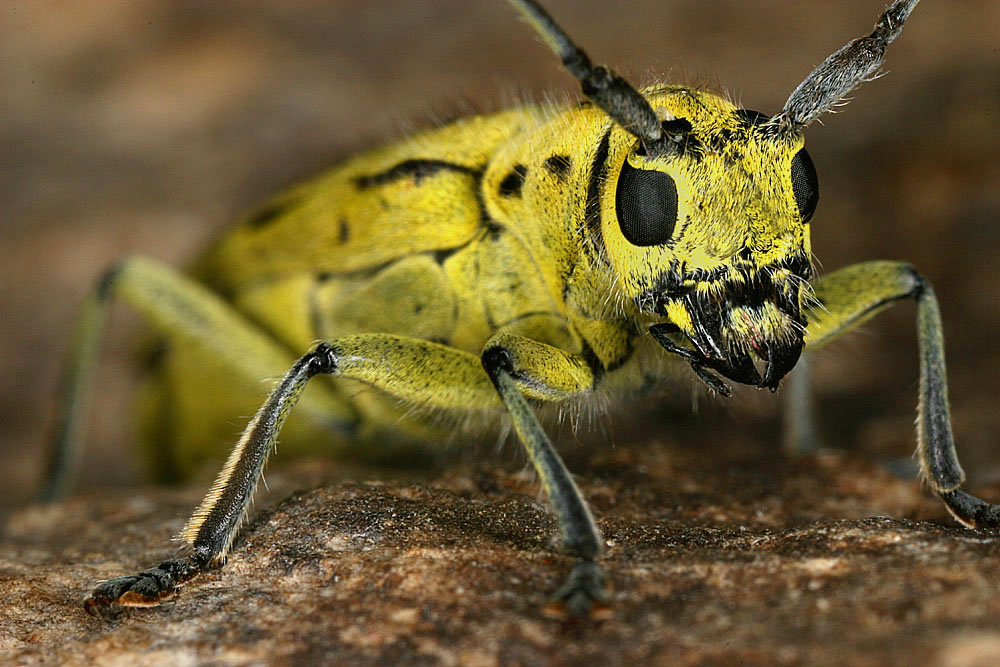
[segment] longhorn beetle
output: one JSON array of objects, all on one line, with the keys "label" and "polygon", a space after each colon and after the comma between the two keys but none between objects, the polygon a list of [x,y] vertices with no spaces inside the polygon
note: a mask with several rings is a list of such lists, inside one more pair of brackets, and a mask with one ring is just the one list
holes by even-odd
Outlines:
[{"label": "longhorn beetle", "polygon": [[[205,438],[203,412],[223,409],[226,396],[207,403],[200,391],[207,377],[250,381],[283,375],[246,427],[214,484],[181,533],[188,551],[149,570],[99,583],[84,603],[89,612],[106,614],[116,606],[153,606],[172,597],[178,585],[225,560],[279,434],[292,408],[349,439],[374,440],[390,431],[428,440],[441,436],[442,416],[505,415],[531,460],[560,527],[564,547],[578,559],[554,600],[572,614],[584,614],[606,598],[599,558],[603,541],[586,502],[535,416],[535,405],[581,401],[638,390],[647,378],[692,374],[716,394],[729,395],[728,381],[775,390],[806,348],[815,349],[899,299],[916,300],[920,366],[918,456],[923,478],[960,522],[971,527],[1000,525],[1000,509],[965,493],[951,433],[940,318],[933,287],[908,263],[881,261],[849,266],[813,282],[809,224],[818,202],[818,177],[803,141],[803,130],[876,72],[918,0],[896,0],[880,15],[872,32],[838,49],[804,79],[774,116],[746,109],[701,88],[659,84],[641,90],[590,59],[534,0],[510,0],[581,85],[585,102],[558,107],[530,106],[465,118],[356,157],[267,203],[221,240],[185,276],[147,258],[127,257],[108,271],[87,299],[73,341],[47,495],[59,496],[72,478],[104,310],[112,296],[122,298],[142,313],[172,345],[161,360],[150,414],[179,421],[182,440]],[[183,453],[169,462],[183,469]]]}]

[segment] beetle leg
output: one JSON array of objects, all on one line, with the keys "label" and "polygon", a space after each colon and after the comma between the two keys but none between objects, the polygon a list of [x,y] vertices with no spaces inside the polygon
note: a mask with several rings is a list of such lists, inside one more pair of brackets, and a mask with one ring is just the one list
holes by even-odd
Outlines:
[{"label": "beetle leg", "polygon": [[820,305],[811,309],[805,344],[810,348],[818,347],[869,318],[885,307],[901,299],[914,299],[917,304],[917,324],[920,364],[920,388],[917,425],[917,454],[923,479],[942,500],[955,518],[968,527],[1000,527],[1000,506],[989,504],[962,491],[960,487],[965,480],[954,446],[948,402],[943,335],[937,300],[930,283],[907,263],[880,261],[850,266],[833,273],[816,284],[816,295]]},{"label": "beetle leg", "polygon": [[794,456],[806,455],[820,449],[820,440],[814,401],[810,380],[810,354],[803,354],[795,367],[786,377],[783,383],[782,392],[783,447],[786,454]]},{"label": "beetle leg", "polygon": [[225,559],[246,513],[268,457],[273,450],[279,431],[309,378],[319,373],[334,373],[337,367],[336,356],[330,346],[322,344],[313,351],[305,355],[291,368],[251,420],[226,462],[216,481],[181,533],[191,548],[187,556],[167,561],[138,574],[119,577],[102,582],[85,600],[84,605],[89,613],[105,616],[109,614],[113,605],[146,607],[155,606],[173,597],[176,588],[210,566],[221,564]]},{"label": "beetle leg", "polygon": [[482,355],[482,363],[510,416],[513,425],[531,461],[558,521],[565,549],[579,558],[564,586],[556,592],[546,610],[555,615],[601,615],[607,611],[603,571],[595,561],[601,552],[602,538],[586,502],[527,401],[525,395],[552,400],[560,400],[591,391],[600,377],[600,368],[595,372],[583,358],[517,335],[500,332],[488,342]]},{"label": "beetle leg", "polygon": [[96,587],[83,603],[89,612],[103,616],[111,614],[116,606],[154,606],[173,597],[176,588],[205,569],[224,562],[246,513],[264,467],[284,423],[309,379],[321,373],[365,381],[398,397],[434,407],[481,408],[496,405],[496,398],[489,381],[474,355],[431,342],[383,334],[361,334],[337,339],[320,345],[299,359],[284,376],[246,427],[213,485],[184,528],[181,536],[190,548],[188,554],[140,573],[107,580]]},{"label": "beetle leg", "polygon": [[[67,494],[76,475],[86,427],[86,414],[94,378],[94,368],[106,310],[113,296],[134,308],[157,333],[174,343],[185,342],[207,351],[211,358],[254,387],[262,378],[280,375],[293,363],[295,357],[272,337],[249,321],[206,287],[153,259],[134,256],[122,259],[107,271],[86,299],[75,328],[67,363],[61,380],[52,448],[49,453],[45,486],[39,495],[41,500],[54,500]],[[359,419],[354,410],[329,387],[319,387],[304,399],[300,412],[310,415],[318,423],[349,427]]]},{"label": "beetle leg", "polygon": [[[265,464],[285,420],[311,377],[321,373],[365,382],[403,400],[426,407],[470,411],[492,411],[499,407],[498,393],[509,411],[549,494],[569,549],[582,558],[561,593],[571,613],[582,613],[603,597],[601,570],[593,561],[600,551],[600,538],[586,505],[520,392],[545,400],[558,400],[592,389],[595,375],[591,365],[580,357],[528,339],[499,334],[492,340],[503,341],[521,357],[537,363],[510,373],[485,361],[493,357],[487,352],[481,357],[436,343],[387,334],[360,334],[329,340],[296,361],[251,420],[212,487],[183,530],[182,536],[189,546],[188,554],[140,573],[108,580],[97,586],[84,603],[89,612],[103,615],[112,614],[116,606],[154,606],[172,597],[177,587],[207,568],[224,562],[245,515]],[[484,365],[495,370],[492,374],[484,373]]]}]

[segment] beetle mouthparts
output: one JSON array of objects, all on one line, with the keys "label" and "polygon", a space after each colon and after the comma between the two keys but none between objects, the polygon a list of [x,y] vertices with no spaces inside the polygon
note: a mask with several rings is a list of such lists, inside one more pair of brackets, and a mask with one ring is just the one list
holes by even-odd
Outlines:
[{"label": "beetle mouthparts", "polygon": [[724,396],[732,394],[730,388],[713,371],[732,381],[775,391],[783,378],[797,363],[804,345],[801,334],[789,341],[775,341],[767,345],[764,350],[757,348],[753,351],[768,364],[762,378],[750,354],[743,350],[729,350],[723,354],[717,341],[712,342],[712,351],[703,350],[704,340],[702,335],[687,336],[696,349],[686,348],[676,344],[669,336],[681,330],[671,323],[651,325],[650,333],[666,350],[687,359],[697,376],[716,392]]},{"label": "beetle mouthparts", "polygon": [[[800,291],[803,281],[787,280],[770,284],[767,290],[760,289],[760,282],[742,283],[741,287],[722,290],[713,298],[707,298],[691,291],[673,303],[682,307],[690,323],[682,327],[670,322],[653,325],[649,331],[665,349],[688,360],[698,377],[720,394],[728,396],[730,389],[715,373],[735,382],[776,390],[781,380],[796,364],[801,354],[806,323],[800,305]],[[692,348],[679,346],[670,336],[680,333],[691,343]],[[758,368],[755,358],[767,363],[766,367]]]}]

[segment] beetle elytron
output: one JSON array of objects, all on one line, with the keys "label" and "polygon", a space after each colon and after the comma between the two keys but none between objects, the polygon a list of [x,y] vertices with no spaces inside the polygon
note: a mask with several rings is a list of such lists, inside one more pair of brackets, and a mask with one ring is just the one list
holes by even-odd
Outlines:
[{"label": "beetle elytron", "polygon": [[[816,348],[895,301],[912,297],[917,303],[921,373],[917,450],[923,478],[966,526],[997,526],[1000,509],[959,490],[964,478],[952,442],[939,312],[933,289],[909,264],[874,261],[848,267],[812,284],[809,221],[817,205],[819,183],[803,142],[803,129],[874,74],[918,0],[896,0],[879,18],[872,33],[843,46],[808,75],[774,116],[744,109],[703,89],[660,84],[639,91],[617,74],[593,64],[534,0],[511,1],[581,84],[586,102],[560,108],[531,106],[459,120],[347,161],[321,177],[280,196],[253,214],[204,256],[189,277],[144,258],[127,258],[108,271],[86,302],[73,345],[48,495],[63,492],[77,451],[104,307],[112,295],[131,303],[172,344],[159,364],[160,394],[153,394],[151,414],[172,420],[179,442],[208,438],[203,412],[221,408],[200,393],[206,378],[249,384],[269,376],[283,376],[247,426],[211,489],[182,531],[187,553],[146,571],[101,582],[86,600],[87,610],[103,614],[115,606],[153,606],[173,596],[176,586],[225,559],[280,431],[292,409],[350,438],[366,441],[393,430],[428,439],[439,437],[443,415],[506,414],[537,472],[560,527],[565,548],[579,559],[554,599],[577,615],[604,599],[600,535],[586,503],[535,416],[533,404],[568,403],[636,390],[649,378],[692,373],[716,393],[728,394],[726,380],[775,390],[806,348]],[[334,376],[301,396],[310,377]],[[168,463],[184,469],[183,448]]]}]

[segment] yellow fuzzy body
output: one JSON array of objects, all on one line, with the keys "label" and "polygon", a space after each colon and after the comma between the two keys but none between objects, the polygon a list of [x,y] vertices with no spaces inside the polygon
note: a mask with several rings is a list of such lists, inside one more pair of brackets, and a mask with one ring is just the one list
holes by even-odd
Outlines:
[{"label": "yellow fuzzy body", "polygon": [[[282,194],[250,215],[197,262],[194,276],[295,356],[318,340],[360,333],[387,333],[422,339],[478,355],[489,338],[503,328],[566,352],[594,356],[608,372],[602,385],[612,392],[647,382],[678,362],[662,352],[636,354],[637,348],[652,344],[645,327],[663,317],[639,310],[635,300],[671,262],[687,270],[718,271],[741,246],[752,249],[752,261],[764,266],[808,249],[808,227],[798,220],[788,166],[802,139],[783,143],[758,141],[729,101],[703,90],[659,86],[643,91],[660,115],[688,118],[703,145],[697,158],[667,164],[679,190],[678,231],[671,245],[636,248],[618,232],[614,195],[619,171],[637,141],[593,106],[527,107],[463,119],[355,157],[307,183]],[[157,471],[185,475],[199,459],[217,455],[240,426],[235,416],[251,414],[268,385],[237,379],[197,347],[178,342],[160,359],[147,392],[146,430],[153,438]],[[316,441],[362,441],[385,429],[422,439],[437,432],[427,427],[440,419],[440,410],[427,411],[342,378],[334,389],[347,428],[338,428],[336,416],[291,420],[282,437],[282,451],[314,448]],[[674,302],[665,312],[683,331],[691,327],[684,306]],[[431,407],[468,411],[470,406],[441,398]],[[261,371],[257,380],[276,376],[285,370],[278,365]],[[390,375],[420,375],[416,368],[392,368]],[[785,325],[778,316],[757,323],[775,329]],[[734,323],[734,346],[749,339]],[[603,162],[603,173],[594,174],[594,162]],[[712,283],[698,286],[711,298]],[[501,407],[495,398],[482,408]]]}]

